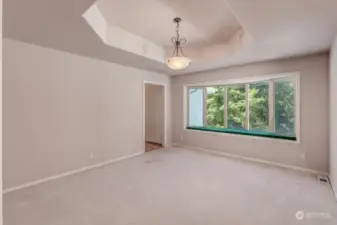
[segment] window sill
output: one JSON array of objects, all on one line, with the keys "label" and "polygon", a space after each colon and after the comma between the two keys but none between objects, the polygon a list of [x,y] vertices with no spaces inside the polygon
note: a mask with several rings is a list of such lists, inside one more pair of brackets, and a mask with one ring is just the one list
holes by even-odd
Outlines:
[{"label": "window sill", "polygon": [[250,136],[267,138],[276,139],[286,140],[293,141],[297,141],[297,138],[293,136],[286,136],[272,133],[262,132],[253,131],[241,130],[237,130],[226,128],[222,128],[202,127],[194,127],[196,126],[190,127],[190,126],[185,128],[188,130],[193,130],[211,132],[224,133],[241,135]]}]

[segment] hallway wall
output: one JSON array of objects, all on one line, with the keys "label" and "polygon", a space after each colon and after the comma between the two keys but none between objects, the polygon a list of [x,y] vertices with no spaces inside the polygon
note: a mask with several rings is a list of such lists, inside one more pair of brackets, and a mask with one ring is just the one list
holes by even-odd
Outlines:
[{"label": "hallway wall", "polygon": [[164,106],[165,108],[164,101],[164,86],[148,84],[146,84],[145,87],[145,140],[151,142],[162,144],[164,144]]}]

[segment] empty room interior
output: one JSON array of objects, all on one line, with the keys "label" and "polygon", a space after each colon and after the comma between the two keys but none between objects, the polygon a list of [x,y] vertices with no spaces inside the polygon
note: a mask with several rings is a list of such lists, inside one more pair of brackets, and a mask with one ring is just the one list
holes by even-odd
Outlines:
[{"label": "empty room interior", "polygon": [[56,0],[2,0],[2,127],[2,212],[4,225],[267,225],[337,225],[337,18],[337,0],[331,0]]}]

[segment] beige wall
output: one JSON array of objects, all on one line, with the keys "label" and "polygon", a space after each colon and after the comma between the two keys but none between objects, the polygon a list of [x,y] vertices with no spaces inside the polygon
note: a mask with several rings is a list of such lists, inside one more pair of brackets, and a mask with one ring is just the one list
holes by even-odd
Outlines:
[{"label": "beige wall", "polygon": [[[165,75],[153,73],[67,53],[6,39],[4,39],[4,128],[4,188],[12,187],[43,178],[111,159],[144,151],[143,116],[143,80],[158,82],[167,84],[167,96],[170,96],[170,78]],[[167,113],[167,143],[171,142],[170,122],[169,113]],[[167,110],[170,111],[170,98],[166,100]]]},{"label": "beige wall", "polygon": [[336,198],[337,198],[337,117],[336,119],[337,111],[337,35],[334,42],[334,43],[331,49],[330,58],[331,56],[330,65],[330,177],[332,185],[334,189]]},{"label": "beige wall", "polygon": [[[1,128],[0,135],[0,191],[0,225],[4,224],[3,223],[2,210],[2,184],[3,180],[2,169],[3,166],[2,161],[2,150],[3,152],[2,145],[2,130]],[[2,41],[0,44],[0,78],[1,82],[0,89],[0,125],[2,128],[2,91],[3,93],[2,86],[2,60]],[[3,16],[2,7],[3,1],[1,0],[0,1],[0,35],[2,38],[2,14]]]},{"label": "beige wall", "polygon": [[[206,72],[195,74],[174,77],[172,81],[172,105],[173,109],[172,113],[173,123],[173,142],[184,145],[220,151],[247,157],[255,158],[285,164],[297,166],[323,171],[328,171],[328,144],[329,140],[328,125],[328,54],[321,54],[307,57],[253,64]],[[184,130],[183,123],[183,85],[202,82],[222,80],[233,78],[243,78],[247,77],[277,74],[291,72],[299,71],[301,74],[300,87],[301,108],[300,123],[300,143],[286,141],[226,134],[220,134],[208,132],[188,131]]]},{"label": "beige wall", "polygon": [[145,116],[146,114],[145,121],[145,140],[148,141],[157,143],[164,144],[164,106],[165,108],[164,101],[164,86],[159,85],[145,84]]}]

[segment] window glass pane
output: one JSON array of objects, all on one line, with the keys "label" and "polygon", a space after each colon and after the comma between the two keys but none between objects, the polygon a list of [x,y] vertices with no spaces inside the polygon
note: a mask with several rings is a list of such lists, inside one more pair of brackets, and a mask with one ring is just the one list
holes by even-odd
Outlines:
[{"label": "window glass pane", "polygon": [[228,128],[239,129],[244,129],[245,117],[245,86],[243,85],[239,85],[235,86],[230,86],[228,87],[227,100],[228,98],[227,107],[228,113],[227,122]]},{"label": "window glass pane", "polygon": [[223,128],[224,126],[224,87],[218,86],[214,86],[216,87],[208,87],[206,88],[207,92],[207,126]]},{"label": "window glass pane", "polygon": [[277,81],[273,84],[275,84],[275,133],[285,135],[294,136],[294,94],[295,90],[294,86],[294,82],[289,80],[287,81]]},{"label": "window glass pane", "polygon": [[203,89],[201,88],[190,88],[189,91],[189,126],[203,126]]},{"label": "window glass pane", "polygon": [[260,83],[252,84],[249,85],[249,129],[255,131],[268,131],[269,118],[268,114],[269,114],[268,106],[269,88],[269,84],[265,82],[264,83]]}]

